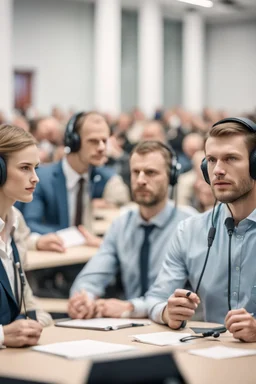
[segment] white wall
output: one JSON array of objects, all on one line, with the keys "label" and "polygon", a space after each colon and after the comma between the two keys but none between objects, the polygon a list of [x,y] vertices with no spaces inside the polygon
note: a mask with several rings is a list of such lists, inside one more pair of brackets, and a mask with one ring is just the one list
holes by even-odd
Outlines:
[{"label": "white wall", "polygon": [[[34,106],[39,108],[41,112],[47,113],[54,104],[64,108],[74,107],[76,110],[93,108],[93,37],[94,9],[92,4],[71,0],[14,0],[13,13],[13,69],[26,69],[35,71],[34,92]],[[231,112],[240,113],[254,109],[256,105],[255,91],[256,87],[256,21],[208,25],[206,29],[205,86],[205,105],[217,108],[224,108]],[[127,110],[137,104],[138,92],[137,88],[138,76],[137,49],[137,14],[123,12],[122,65],[122,108]],[[164,20],[164,31],[165,60],[164,69],[164,106],[171,106],[179,103],[181,99],[181,23]]]},{"label": "white wall", "polygon": [[204,104],[217,108],[225,108],[231,113],[241,113],[253,110],[256,106],[256,22],[251,22],[237,23],[221,25],[221,24],[207,26],[206,41],[206,103]]},{"label": "white wall", "polygon": [[13,44],[14,60],[13,65],[14,69],[27,69],[35,71],[34,92],[33,98],[35,107],[40,109],[42,113],[47,113],[54,104],[66,109],[70,107],[87,110],[93,107],[93,97],[92,93],[93,83],[93,5],[73,1],[45,0],[14,0],[13,29]]}]

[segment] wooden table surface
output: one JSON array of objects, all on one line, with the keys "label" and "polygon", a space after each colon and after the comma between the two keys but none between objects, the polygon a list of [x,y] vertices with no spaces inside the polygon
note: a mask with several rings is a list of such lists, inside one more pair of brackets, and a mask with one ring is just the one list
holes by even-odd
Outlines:
[{"label": "wooden table surface", "polygon": [[[130,328],[107,332],[55,327],[54,326],[44,329],[40,340],[40,344],[86,339],[91,339],[109,342],[132,345],[136,347],[136,351],[132,352],[124,353],[123,356],[139,356],[147,354],[166,352],[173,352],[182,373],[189,384],[254,384],[256,380],[256,356],[251,356],[239,358],[217,360],[211,359],[188,354],[187,349],[204,348],[218,345],[223,345],[231,347],[255,349],[256,343],[252,343],[248,344],[235,341],[229,333],[224,334],[218,339],[202,339],[196,340],[192,343],[174,347],[162,347],[133,342],[129,336],[135,334],[165,331],[169,331],[168,327],[161,325],[153,324],[138,329]],[[0,351],[0,375],[7,375],[36,380],[41,380],[52,383],[73,384],[80,384],[85,383],[85,379],[88,375],[89,370],[92,361],[90,359],[74,360],[70,360],[60,357],[41,353],[33,351],[29,348],[14,349],[8,348]],[[209,326],[209,323],[192,323],[193,326]],[[117,356],[112,355],[107,357],[113,359]],[[178,333],[188,332],[188,328]]]},{"label": "wooden table surface", "polygon": [[61,265],[67,265],[81,263],[85,263],[93,256],[94,256],[98,249],[97,247],[80,246],[78,247],[72,247],[67,249],[65,253],[52,252],[46,251],[28,251],[25,260],[24,266],[26,271],[45,268],[49,268]]}]

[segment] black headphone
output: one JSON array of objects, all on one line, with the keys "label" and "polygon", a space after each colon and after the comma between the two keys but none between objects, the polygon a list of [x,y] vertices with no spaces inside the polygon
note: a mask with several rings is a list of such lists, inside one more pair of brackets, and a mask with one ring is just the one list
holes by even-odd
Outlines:
[{"label": "black headphone", "polygon": [[[256,134],[256,125],[254,122],[247,118],[241,117],[236,117],[232,118],[226,118],[219,121],[214,124],[213,127],[217,125],[218,125],[230,122],[234,122],[242,124],[246,129]],[[250,153],[249,162],[249,172],[252,179],[256,180],[256,149],[255,149]],[[201,169],[205,180],[208,184],[210,184],[210,180],[208,172],[207,164],[207,160],[204,158],[202,161],[201,165]]]},{"label": "black headphone", "polygon": [[2,187],[6,181],[7,177],[7,167],[5,159],[1,156],[0,157],[0,187]]},{"label": "black headphone", "polygon": [[178,159],[176,153],[173,148],[169,145],[167,145],[159,141],[156,142],[161,145],[164,148],[170,153],[171,161],[170,172],[169,181],[169,185],[173,187],[178,183],[179,171],[181,167],[180,162],[179,164]]},{"label": "black headphone", "polygon": [[86,112],[80,112],[73,115],[68,122],[66,127],[64,139],[64,145],[70,149],[70,152],[78,152],[81,146],[81,140],[80,136],[76,130],[76,126],[78,121],[82,116],[86,116]]}]

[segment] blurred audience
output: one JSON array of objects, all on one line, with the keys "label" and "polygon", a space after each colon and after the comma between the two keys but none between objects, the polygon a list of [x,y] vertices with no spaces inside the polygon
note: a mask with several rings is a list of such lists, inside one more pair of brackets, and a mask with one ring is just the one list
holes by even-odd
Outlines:
[{"label": "blurred audience", "polygon": [[153,120],[146,123],[145,123],[141,138],[141,140],[146,141],[159,141],[163,143],[163,144],[167,144],[167,140],[166,135],[163,124],[162,125],[161,121]]},{"label": "blurred audience", "polygon": [[30,123],[30,131],[36,139],[38,143],[38,147],[40,151],[40,160],[42,163],[51,162],[54,157],[54,153],[58,146],[62,145],[63,139],[63,134],[60,123],[56,118],[49,116],[43,117],[31,120]]}]

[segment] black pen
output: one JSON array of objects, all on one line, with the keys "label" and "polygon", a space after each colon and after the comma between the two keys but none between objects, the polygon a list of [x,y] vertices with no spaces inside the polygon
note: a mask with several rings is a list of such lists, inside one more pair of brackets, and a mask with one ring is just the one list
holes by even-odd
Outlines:
[{"label": "black pen", "polygon": [[132,327],[137,327],[144,326],[144,324],[142,323],[132,323]]}]

